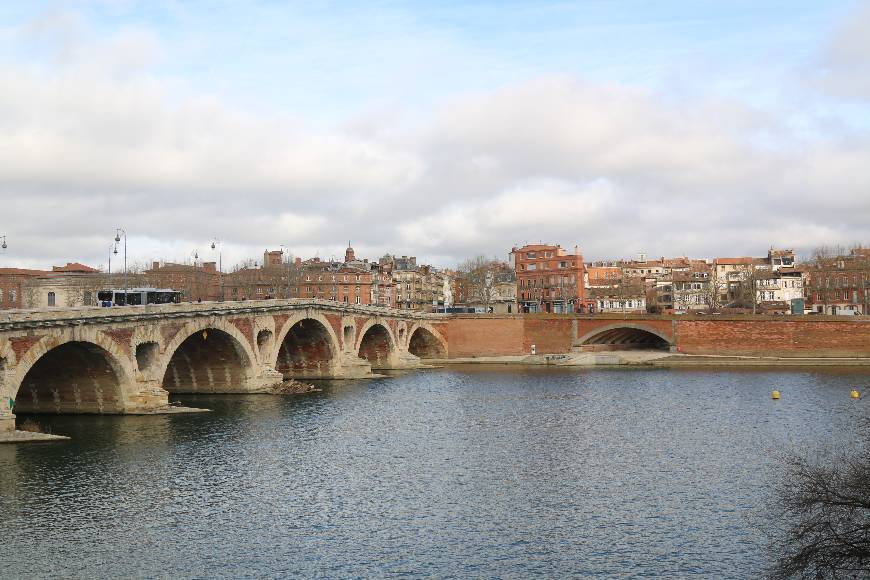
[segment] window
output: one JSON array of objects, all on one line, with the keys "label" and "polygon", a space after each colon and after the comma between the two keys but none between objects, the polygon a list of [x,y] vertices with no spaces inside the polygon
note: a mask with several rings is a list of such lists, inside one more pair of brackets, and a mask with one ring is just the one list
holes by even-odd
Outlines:
[{"label": "window", "polygon": [[537,265],[535,264],[528,264],[528,268],[526,268],[530,271],[534,271],[537,269]]},{"label": "window", "polygon": [[54,292],[49,292],[48,295],[47,300],[48,306],[52,307],[56,305],[56,296]]},{"label": "window", "polygon": [[0,304],[2,304],[3,298],[3,290],[4,289],[0,288]]},{"label": "window", "polygon": [[9,302],[11,303],[15,303],[17,297],[16,290],[12,289],[10,290],[9,291]]},{"label": "window", "polygon": [[535,259],[536,257],[536,253],[534,252],[528,252],[527,257],[529,259]]}]

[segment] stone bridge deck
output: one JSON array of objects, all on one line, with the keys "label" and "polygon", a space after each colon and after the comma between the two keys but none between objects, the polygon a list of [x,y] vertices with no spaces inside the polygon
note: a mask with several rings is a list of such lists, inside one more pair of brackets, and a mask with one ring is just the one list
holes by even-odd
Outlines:
[{"label": "stone bridge deck", "polygon": [[259,392],[287,378],[351,378],[369,376],[373,369],[419,368],[421,359],[448,357],[445,316],[316,300],[272,300],[96,308],[0,311],[0,430],[13,428],[14,413],[121,413],[144,412],[168,406],[168,393],[208,393]]}]

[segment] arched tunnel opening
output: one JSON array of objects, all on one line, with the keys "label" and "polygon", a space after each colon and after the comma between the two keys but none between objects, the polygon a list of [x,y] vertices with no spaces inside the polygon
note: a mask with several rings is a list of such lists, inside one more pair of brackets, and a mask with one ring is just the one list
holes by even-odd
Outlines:
[{"label": "arched tunnel opening", "polygon": [[417,328],[411,336],[408,349],[410,353],[422,359],[441,359],[446,358],[446,353],[442,344],[432,332],[424,328]]},{"label": "arched tunnel opening", "polygon": [[379,324],[375,324],[369,328],[363,336],[360,344],[359,357],[364,359],[370,364],[372,369],[382,369],[389,368],[392,351],[391,342],[389,333],[385,327]]},{"label": "arched tunnel opening", "polygon": [[322,323],[313,319],[306,319],[295,323],[281,343],[276,364],[276,369],[283,374],[285,379],[294,378],[312,378],[329,376],[331,372],[334,354],[330,334]]},{"label": "arched tunnel opening", "polygon": [[94,344],[83,342],[69,342],[52,349],[39,358],[23,379],[14,401],[14,413],[19,414],[87,414],[120,412],[123,408],[120,379],[120,373],[113,367],[111,356],[106,350]]},{"label": "arched tunnel opening", "polygon": [[185,339],[173,354],[163,378],[163,388],[170,393],[221,392],[236,390],[243,385],[246,377],[246,355],[234,337],[223,331],[209,328],[195,333]]},{"label": "arched tunnel opening", "polygon": [[587,339],[581,346],[581,350],[592,351],[637,350],[658,350],[667,351],[671,348],[668,341],[653,333],[639,328],[621,327],[606,330]]}]

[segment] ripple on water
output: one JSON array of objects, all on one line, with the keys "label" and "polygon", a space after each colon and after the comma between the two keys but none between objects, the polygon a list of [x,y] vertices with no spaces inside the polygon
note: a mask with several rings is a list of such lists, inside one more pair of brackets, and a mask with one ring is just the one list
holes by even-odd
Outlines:
[{"label": "ripple on water", "polygon": [[[765,564],[764,539],[756,534],[753,518],[763,517],[769,486],[778,476],[774,458],[781,449],[810,448],[849,438],[858,418],[867,416],[867,404],[848,400],[848,387],[867,378],[856,372],[757,370],[574,370],[483,367],[439,370],[379,380],[326,385],[323,392],[300,396],[181,396],[185,404],[214,408],[214,413],[155,417],[46,417],[53,432],[74,436],[72,443],[0,447],[0,528],[8,576],[372,576],[395,575],[482,576],[650,575],[740,577],[755,576]],[[773,385],[784,393],[780,402],[768,399]]]}]

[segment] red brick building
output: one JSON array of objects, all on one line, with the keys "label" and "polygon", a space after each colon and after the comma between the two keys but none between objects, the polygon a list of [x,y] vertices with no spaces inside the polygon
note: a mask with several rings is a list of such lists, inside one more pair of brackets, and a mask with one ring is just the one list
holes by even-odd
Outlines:
[{"label": "red brick building", "polygon": [[536,244],[512,249],[511,253],[516,273],[517,301],[522,312],[584,312],[589,310],[585,300],[584,283],[585,266],[578,246],[573,254],[569,254],[559,245]]},{"label": "red brick building", "polygon": [[805,277],[805,285],[806,309],[813,312],[836,315],[841,314],[859,314],[870,315],[870,249],[862,248],[854,248],[847,254],[818,257],[800,268]]},{"label": "red brick building", "polygon": [[[218,272],[215,262],[200,262],[193,264],[185,264],[153,262],[152,268],[144,272],[144,283],[151,287],[172,289],[182,292],[182,301],[214,301],[220,298],[222,273]],[[113,275],[117,282],[117,277]]]},{"label": "red brick building", "polygon": [[47,274],[45,271],[16,268],[0,268],[0,309],[15,309],[24,307],[23,300],[23,287],[31,280]]}]

